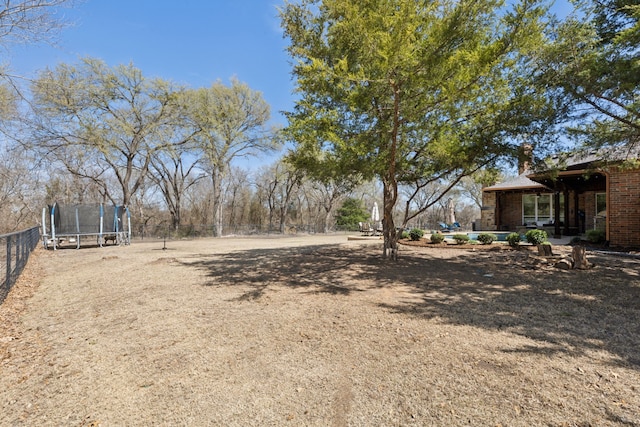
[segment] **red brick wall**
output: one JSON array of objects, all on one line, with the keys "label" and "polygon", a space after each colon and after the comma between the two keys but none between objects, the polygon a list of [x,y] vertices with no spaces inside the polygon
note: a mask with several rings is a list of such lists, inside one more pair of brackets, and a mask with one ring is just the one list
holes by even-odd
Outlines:
[{"label": "red brick wall", "polygon": [[594,229],[594,221],[596,214],[596,192],[587,192],[580,195],[579,200],[579,207],[585,214],[585,231]]},{"label": "red brick wall", "polygon": [[[499,218],[501,227],[513,231],[523,228],[522,209],[522,198],[523,192],[506,192],[499,194],[500,202],[499,201],[500,209]],[[585,214],[585,230],[593,229],[594,223],[596,205],[595,198],[596,192],[586,192],[578,195],[578,209],[582,210]],[[497,193],[485,193],[483,201],[485,207],[493,209],[482,210],[482,225],[484,230],[493,230],[497,229],[496,220],[494,213],[494,209],[496,202]],[[574,205],[575,192],[570,192],[568,199],[565,203],[565,209],[569,209],[569,227],[578,227],[579,223],[576,223]],[[564,223],[564,216],[559,219]]]},{"label": "red brick wall", "polygon": [[501,216],[501,223],[507,226],[510,231],[514,231],[515,230],[523,225],[522,214],[522,193],[507,193],[502,195],[501,200],[501,205],[502,209]]},{"label": "red brick wall", "polygon": [[[626,247],[624,246],[640,247],[640,169],[623,171],[617,170],[610,171],[608,175],[608,185],[609,197],[607,201],[608,239],[612,246]],[[497,226],[494,213],[496,204],[500,206],[499,218],[500,226],[509,230],[516,230],[522,227],[522,192],[499,193],[500,202],[496,202],[497,193],[483,193],[482,228],[488,230],[495,230]],[[578,208],[585,212],[585,230],[593,229],[596,212],[596,193],[605,191],[588,191],[578,195]],[[569,225],[575,227],[574,196],[572,192],[564,208],[570,209]],[[598,222],[597,227],[602,227],[602,218]]]},{"label": "red brick wall", "polygon": [[609,239],[612,246],[640,246],[640,170],[634,170],[632,171],[612,171],[609,175],[609,196],[607,213],[609,222]]}]

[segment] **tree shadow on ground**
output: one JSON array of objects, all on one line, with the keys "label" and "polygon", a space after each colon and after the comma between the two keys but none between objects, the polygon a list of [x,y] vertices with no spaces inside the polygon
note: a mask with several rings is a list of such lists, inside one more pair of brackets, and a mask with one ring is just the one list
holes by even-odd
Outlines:
[{"label": "tree shadow on ground", "polygon": [[207,286],[240,287],[239,301],[259,299],[276,285],[351,297],[355,293],[377,288],[407,288],[415,298],[379,302],[380,307],[392,312],[491,330],[511,332],[535,341],[535,345],[504,349],[505,352],[539,353],[551,355],[561,353],[577,356],[604,349],[618,357],[615,363],[640,369],[640,298],[640,260],[609,255],[588,256],[598,267],[588,270],[562,270],[549,266],[523,251],[458,251],[455,256],[440,257],[434,250],[405,252],[397,262],[383,260],[377,247],[306,246],[297,248],[252,250],[212,255],[198,255],[194,261],[186,260],[184,264],[206,270],[208,279]]},{"label": "tree shadow on ground", "polygon": [[596,261],[596,268],[588,270],[561,270],[541,262],[540,259],[518,251],[467,253],[456,258],[423,260],[430,266],[427,281],[424,274],[414,271],[405,271],[403,277],[406,282],[415,284],[414,292],[419,298],[419,302],[396,304],[381,303],[381,306],[396,312],[429,318],[438,317],[454,324],[468,325],[493,330],[505,330],[535,340],[537,344],[503,351],[508,352],[541,353],[549,355],[563,353],[578,356],[590,351],[608,350],[619,358],[614,363],[640,368],[640,355],[637,351],[640,345],[640,260],[620,258],[612,255],[590,256],[590,261]]},{"label": "tree shadow on ground", "polygon": [[362,257],[354,256],[353,249],[342,249],[338,246],[324,245],[312,245],[293,248],[264,249],[246,250],[214,255],[199,254],[196,261],[185,261],[184,264],[203,269],[207,272],[208,281],[204,286],[241,286],[247,288],[240,299],[247,300],[261,298],[271,285],[280,285],[297,288],[307,288],[313,292],[346,295],[362,290],[353,284],[353,277],[348,273],[363,268],[375,268],[380,261],[379,257],[370,253]]}]

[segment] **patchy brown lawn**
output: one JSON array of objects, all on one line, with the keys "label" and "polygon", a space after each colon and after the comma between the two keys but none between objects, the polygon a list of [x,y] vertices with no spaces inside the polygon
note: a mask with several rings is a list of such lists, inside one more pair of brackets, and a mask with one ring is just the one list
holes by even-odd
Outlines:
[{"label": "patchy brown lawn", "polygon": [[[37,250],[20,280],[0,310],[0,425],[279,425],[344,426],[348,425],[619,426],[640,426],[640,261],[637,257],[588,253],[596,268],[583,271],[559,270],[525,250],[515,251],[503,246],[452,248],[401,246],[399,262],[382,261],[380,242],[348,242],[345,236],[301,236],[284,238],[224,239],[167,242],[137,242],[127,247],[84,248],[54,251]],[[559,254],[570,248],[554,247]]]}]

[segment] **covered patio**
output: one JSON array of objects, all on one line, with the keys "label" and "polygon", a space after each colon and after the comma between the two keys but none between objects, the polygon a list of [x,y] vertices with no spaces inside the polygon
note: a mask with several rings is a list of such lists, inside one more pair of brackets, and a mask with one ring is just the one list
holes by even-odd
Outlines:
[{"label": "covered patio", "polygon": [[566,155],[552,158],[550,162],[554,167],[542,172],[524,171],[516,177],[483,189],[483,205],[481,211],[481,227],[485,230],[510,231],[522,232],[533,228],[544,229],[548,235],[556,238],[581,235],[591,230],[601,230],[606,241],[613,246],[640,247],[640,169],[631,162],[624,163],[629,159],[629,152],[623,156],[618,152],[604,153],[595,153]]}]

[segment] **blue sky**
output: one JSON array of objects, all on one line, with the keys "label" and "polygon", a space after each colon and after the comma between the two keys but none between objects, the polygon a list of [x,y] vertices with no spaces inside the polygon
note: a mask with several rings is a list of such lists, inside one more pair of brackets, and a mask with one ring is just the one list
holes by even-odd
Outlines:
[{"label": "blue sky", "polygon": [[[79,0],[75,8],[61,10],[72,26],[62,30],[57,47],[45,46],[16,46],[12,48],[9,60],[13,69],[24,75],[33,76],[37,71],[61,62],[74,63],[84,56],[100,58],[111,66],[133,62],[147,77],[159,77],[194,87],[208,86],[217,80],[227,83],[234,76],[255,90],[261,91],[272,109],[273,122],[284,124],[284,119],[279,112],[293,108],[292,86],[289,61],[276,10],[283,0]],[[566,0],[557,0],[555,10],[562,13],[567,5]]]},{"label": "blue sky", "polygon": [[[283,0],[79,0],[74,8],[61,10],[72,26],[62,29],[57,46],[12,46],[8,60],[13,70],[22,75],[32,77],[38,71],[62,62],[73,63],[86,56],[102,59],[110,66],[132,63],[148,77],[158,77],[193,87],[209,86],[218,79],[227,85],[232,77],[236,77],[261,93],[272,108],[272,124],[286,124],[281,112],[293,109],[293,85],[291,80],[289,58],[285,50],[287,44],[282,35],[277,9]],[[567,0],[557,0],[555,12],[566,13]],[[271,161],[273,157],[259,161]]]},{"label": "blue sky", "polygon": [[209,86],[218,79],[227,85],[233,75],[256,91],[260,91],[271,106],[273,123],[285,124],[279,111],[292,109],[293,103],[290,69],[277,13],[278,0],[82,0],[72,9],[62,9],[66,19],[73,24],[60,33],[57,47],[41,46],[12,47],[9,61],[13,69],[24,75],[31,76],[45,67],[53,67],[60,62],[75,63],[82,57],[89,56],[102,59],[109,65],[132,63],[148,77],[158,77],[195,87]]}]

